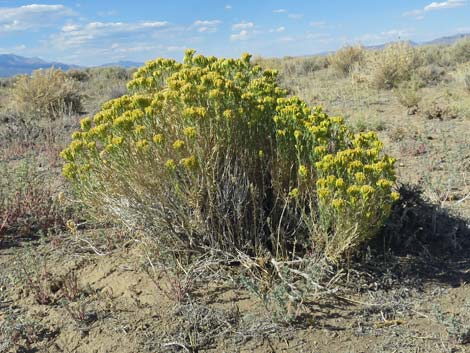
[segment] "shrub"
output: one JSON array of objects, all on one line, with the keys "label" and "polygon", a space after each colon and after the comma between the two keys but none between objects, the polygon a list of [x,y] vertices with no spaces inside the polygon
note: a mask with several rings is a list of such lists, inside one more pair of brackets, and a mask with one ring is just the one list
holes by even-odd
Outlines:
[{"label": "shrub", "polygon": [[87,71],[78,69],[71,69],[66,72],[66,73],[68,77],[76,81],[81,82],[86,82],[90,79],[90,75]]},{"label": "shrub", "polygon": [[354,65],[362,63],[365,55],[365,49],[361,46],[347,46],[342,48],[333,54],[328,57],[328,62],[330,66],[335,71],[341,75],[346,76],[352,71]]},{"label": "shrub", "polygon": [[50,230],[63,225],[65,221],[67,212],[56,203],[54,189],[50,184],[45,176],[37,171],[37,164],[31,161],[26,161],[20,165],[15,167],[4,163],[0,169],[0,238],[7,234],[13,234],[18,237],[26,236],[30,236],[38,232],[46,233]]},{"label": "shrub", "polygon": [[163,249],[202,251],[207,247],[218,248],[232,253],[239,251],[252,255],[269,252],[276,257],[298,255],[310,250],[313,242],[316,251],[324,250],[330,260],[337,261],[375,234],[385,219],[397,194],[392,191],[394,177],[393,166],[394,160],[382,154],[382,146],[374,133],[352,134],[339,117],[329,117],[319,108],[310,108],[297,97],[287,98],[285,91],[277,86],[277,73],[251,65],[249,54],[237,60],[193,55],[195,51],[187,51],[183,64],[167,59],[158,59],[139,69],[128,86],[132,94],[107,102],[95,117],[81,120],[81,131],[74,132],[72,144],[60,154],[67,162],[64,166],[64,174],[72,183],[81,201],[97,210],[96,215],[110,215],[132,228],[142,228],[151,233]]},{"label": "shrub", "polygon": [[449,46],[441,45],[429,45],[425,46],[414,47],[416,55],[420,58],[423,65],[428,66],[448,67],[452,65],[451,60]]},{"label": "shrub", "polygon": [[464,63],[470,61],[470,37],[465,37],[454,43],[450,48],[450,53],[451,59],[453,63]]},{"label": "shrub", "polygon": [[64,112],[73,113],[78,113],[81,109],[81,96],[77,85],[75,81],[67,76],[63,71],[51,68],[46,70],[35,70],[31,76],[20,76],[15,84],[12,94],[13,103],[18,111],[32,115],[38,118],[54,120],[61,116]]},{"label": "shrub", "polygon": [[407,108],[410,115],[416,113],[419,104],[422,98],[422,96],[419,91],[420,87],[419,83],[415,79],[407,82],[402,83],[394,92],[400,104]]},{"label": "shrub", "polygon": [[369,84],[373,87],[379,89],[389,89],[397,87],[402,82],[410,79],[415,68],[419,66],[419,60],[413,48],[407,42],[399,42],[391,44],[381,51],[370,52],[365,61],[364,66]]},{"label": "shrub", "polygon": [[470,73],[469,73],[465,74],[465,75],[463,79],[464,85],[465,90],[470,93]]},{"label": "shrub", "polygon": [[446,78],[446,71],[443,67],[431,64],[426,66],[419,67],[416,71],[417,75],[417,78],[421,81],[423,85],[436,85],[442,81]]},{"label": "shrub", "polygon": [[440,95],[438,96],[434,95],[425,98],[420,105],[420,111],[422,112],[423,116],[430,120],[434,119],[445,120],[453,119],[457,118],[460,114],[458,106],[456,102],[451,95]]}]

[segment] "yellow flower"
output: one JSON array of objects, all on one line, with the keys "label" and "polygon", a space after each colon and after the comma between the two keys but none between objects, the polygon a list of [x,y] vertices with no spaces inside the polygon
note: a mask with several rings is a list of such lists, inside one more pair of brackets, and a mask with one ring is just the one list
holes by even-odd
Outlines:
[{"label": "yellow flower", "polygon": [[173,148],[176,150],[178,150],[182,148],[183,146],[184,148],[185,143],[184,141],[179,139],[180,140],[176,140],[173,144]]},{"label": "yellow flower", "polygon": [[111,142],[113,145],[117,145],[118,146],[122,144],[124,140],[125,139],[121,136],[116,136],[112,138]]},{"label": "yellow flower", "polygon": [[146,130],[145,126],[141,125],[137,125],[134,130],[136,135],[140,135],[144,134]]},{"label": "yellow flower", "polygon": [[368,185],[363,185],[360,189],[361,194],[365,195],[363,196],[368,196],[368,195],[373,193],[375,190],[372,186]]},{"label": "yellow flower", "polygon": [[391,181],[384,179],[379,179],[376,184],[377,184],[377,186],[384,189],[388,189],[389,188],[393,185]]},{"label": "yellow flower", "polygon": [[85,143],[83,141],[79,140],[75,140],[71,142],[70,146],[70,150],[75,153],[78,152],[80,152],[85,147]]},{"label": "yellow flower", "polygon": [[295,130],[294,132],[294,136],[297,140],[302,136],[302,132],[299,130]]},{"label": "yellow flower", "polygon": [[338,209],[339,209],[345,206],[346,203],[345,200],[341,199],[333,199],[332,202],[332,206]]},{"label": "yellow flower", "polygon": [[73,132],[71,137],[72,137],[73,140],[76,140],[81,138],[82,137],[82,133],[78,131],[74,131],[76,132]]},{"label": "yellow flower", "polygon": [[325,179],[323,178],[319,178],[316,183],[317,188],[326,187],[327,184]]},{"label": "yellow flower", "polygon": [[181,159],[180,164],[182,164],[184,166],[189,169],[193,169],[198,165],[197,160],[198,159],[194,156],[192,156],[190,157]]},{"label": "yellow flower", "polygon": [[65,163],[63,167],[62,172],[65,178],[71,179],[75,177],[77,169],[75,164],[71,163]]},{"label": "yellow flower", "polygon": [[308,173],[308,170],[306,166],[302,165],[300,165],[298,171],[298,173],[299,177],[303,178],[307,177]]},{"label": "yellow flower", "polygon": [[327,152],[327,150],[325,146],[318,146],[314,148],[314,152],[317,154],[323,154]]},{"label": "yellow flower", "polygon": [[171,170],[174,170],[176,167],[175,161],[172,159],[170,159],[165,162],[165,167]]},{"label": "yellow flower", "polygon": [[323,200],[326,199],[329,195],[330,194],[329,189],[325,188],[321,188],[317,190],[318,196],[321,199],[319,200]]},{"label": "yellow flower", "polygon": [[89,131],[91,127],[91,119],[88,117],[86,117],[81,120],[80,119],[80,124],[82,131]]},{"label": "yellow flower", "polygon": [[183,132],[184,132],[184,135],[191,139],[195,137],[196,135],[196,128],[194,127],[186,127]]},{"label": "yellow flower", "polygon": [[232,119],[234,116],[234,112],[232,111],[234,110],[228,109],[223,112],[223,116],[227,119]]},{"label": "yellow flower", "polygon": [[258,156],[261,158],[265,157],[264,156],[264,152],[261,148],[258,152]]},{"label": "yellow flower", "polygon": [[152,137],[154,143],[158,145],[162,143],[163,143],[164,139],[164,138],[163,134],[157,134],[153,136],[153,139]]},{"label": "yellow flower", "polygon": [[72,150],[69,148],[67,148],[60,152],[60,156],[65,160],[69,161],[73,161],[74,158]]},{"label": "yellow flower", "polygon": [[148,147],[148,141],[144,139],[137,141],[136,144],[136,148],[139,150],[144,150],[148,149],[149,145]]},{"label": "yellow flower", "polygon": [[392,201],[394,201],[394,202],[400,199],[400,194],[397,192],[392,192],[390,196],[391,196]]},{"label": "yellow flower", "polygon": [[344,187],[345,184],[343,178],[338,178],[336,181],[336,186],[337,188],[341,188]]},{"label": "yellow flower", "polygon": [[355,180],[359,183],[364,183],[366,181],[366,177],[364,173],[362,172],[358,172],[356,173],[355,174]]},{"label": "yellow flower", "polygon": [[352,186],[348,187],[347,192],[348,194],[352,195],[356,194],[360,192],[360,187],[356,185],[350,185]]},{"label": "yellow flower", "polygon": [[297,198],[299,195],[299,190],[296,188],[292,189],[289,193],[289,196],[295,198]]},{"label": "yellow flower", "polygon": [[332,186],[335,185],[336,177],[333,175],[328,175],[326,179],[328,185]]}]

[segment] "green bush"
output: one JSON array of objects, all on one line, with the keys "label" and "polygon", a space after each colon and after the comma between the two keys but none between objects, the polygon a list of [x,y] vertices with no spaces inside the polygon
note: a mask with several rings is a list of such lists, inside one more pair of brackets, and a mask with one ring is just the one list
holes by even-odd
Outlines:
[{"label": "green bush", "polygon": [[450,48],[450,55],[453,62],[457,64],[460,63],[470,62],[470,38],[468,37],[464,37],[466,38],[461,39],[453,44]]},{"label": "green bush", "polygon": [[43,119],[54,120],[60,117],[65,113],[77,113],[81,111],[82,107],[81,103],[82,97],[76,82],[70,78],[63,71],[52,68],[45,70],[35,70],[31,76],[20,76],[14,86],[12,93],[12,100],[15,107],[18,111],[35,117],[39,119]]},{"label": "green bush", "polygon": [[369,52],[364,63],[364,69],[366,73],[367,80],[372,87],[379,89],[389,89],[397,87],[401,82],[409,80],[412,76],[413,72],[419,65],[419,58],[413,48],[407,42],[399,42],[391,44],[381,51]]},{"label": "green bush", "polygon": [[399,86],[394,92],[400,104],[409,109],[409,113],[416,112],[416,111],[421,100],[422,96],[419,90],[421,88],[419,83],[415,80],[410,80],[399,85]]},{"label": "green bush", "polygon": [[328,57],[328,62],[331,68],[335,71],[341,75],[345,76],[349,75],[356,64],[361,64],[363,60],[365,55],[365,49],[361,46],[347,46],[342,48],[333,54]]},{"label": "green bush", "polygon": [[81,120],[81,131],[74,132],[72,144],[60,154],[67,162],[64,166],[64,174],[72,183],[80,200],[96,210],[95,216],[111,216],[132,228],[140,228],[151,234],[164,249],[202,251],[208,247],[254,255],[268,252],[277,257],[286,257],[302,254],[314,247],[315,251],[323,251],[331,261],[338,261],[375,234],[390,211],[391,204],[398,196],[392,189],[394,180],[393,159],[381,154],[382,146],[374,133],[354,134],[347,129],[341,118],[329,117],[319,108],[310,108],[297,97],[287,98],[285,90],[278,87],[276,72],[253,66],[247,54],[236,60],[194,55],[194,51],[187,51],[183,64],[173,60],[158,59],[139,69],[128,86],[132,94],[107,102],[94,118]]}]

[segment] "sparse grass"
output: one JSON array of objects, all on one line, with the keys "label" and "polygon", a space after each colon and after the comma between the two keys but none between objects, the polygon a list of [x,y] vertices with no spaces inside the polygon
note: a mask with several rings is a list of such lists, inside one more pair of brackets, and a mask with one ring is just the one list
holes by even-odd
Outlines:
[{"label": "sparse grass", "polygon": [[18,238],[25,237],[30,237],[39,234],[46,234],[51,231],[54,231],[64,226],[67,217],[70,213],[63,205],[59,205],[57,198],[56,186],[47,172],[41,171],[39,165],[33,160],[26,160],[18,164],[5,162],[0,162],[0,239],[6,235],[13,235]]}]

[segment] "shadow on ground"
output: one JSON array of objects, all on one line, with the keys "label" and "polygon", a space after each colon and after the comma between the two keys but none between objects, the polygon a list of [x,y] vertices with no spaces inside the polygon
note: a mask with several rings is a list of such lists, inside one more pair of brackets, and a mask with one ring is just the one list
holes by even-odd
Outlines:
[{"label": "shadow on ground", "polygon": [[364,259],[356,263],[356,269],[369,272],[372,276],[372,280],[383,280],[384,274],[389,273],[395,280],[411,282],[419,285],[429,282],[435,282],[447,284],[453,286],[459,286],[463,283],[470,283],[470,225],[468,221],[450,213],[449,211],[431,203],[424,198],[421,190],[417,186],[404,185],[400,187],[401,200],[394,208],[390,218],[379,237],[370,244]]}]

